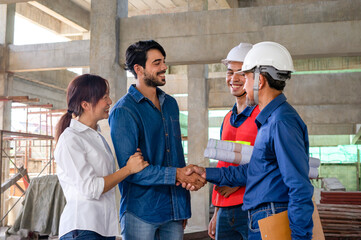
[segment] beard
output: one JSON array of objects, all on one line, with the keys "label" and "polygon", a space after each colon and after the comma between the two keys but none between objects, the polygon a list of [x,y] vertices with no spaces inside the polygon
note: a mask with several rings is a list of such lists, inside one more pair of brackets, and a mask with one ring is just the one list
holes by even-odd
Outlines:
[{"label": "beard", "polygon": [[152,75],[147,73],[146,71],[144,74],[144,81],[147,86],[152,87],[164,86],[166,82],[162,80],[160,81],[158,81],[156,76],[160,75],[160,74],[164,74],[165,73],[163,70],[162,72],[158,72],[155,77]]},{"label": "beard", "polygon": [[248,95],[246,97],[246,102],[247,106],[248,106],[252,107],[257,105],[254,100],[255,99],[250,99]]}]

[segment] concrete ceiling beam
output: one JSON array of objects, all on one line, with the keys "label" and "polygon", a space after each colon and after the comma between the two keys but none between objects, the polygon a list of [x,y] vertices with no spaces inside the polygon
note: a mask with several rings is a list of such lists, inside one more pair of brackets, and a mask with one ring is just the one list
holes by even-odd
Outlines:
[{"label": "concrete ceiling beam", "polygon": [[31,1],[28,3],[36,7],[54,17],[80,31],[85,32],[89,31],[90,27],[90,12],[71,1],[57,0],[44,0],[40,1]]},{"label": "concrete ceiling beam", "polygon": [[[291,79],[286,84],[285,91],[284,91],[290,103],[295,106],[302,105],[315,105],[320,106],[349,104],[351,105],[355,104],[361,106],[361,98],[358,96],[361,91],[361,72],[353,72],[349,73],[316,74],[293,75]],[[229,94],[229,91],[224,78],[217,78],[215,79],[209,79],[209,104],[210,108],[229,108],[233,106],[234,102],[234,97]],[[361,112],[360,108],[356,108],[355,110]]]},{"label": "concrete ceiling beam", "polygon": [[20,78],[31,82],[42,84],[49,87],[56,88],[56,89],[65,91],[68,85],[71,80],[78,76],[76,73],[70,71],[64,70],[58,70],[56,71],[50,71],[30,72],[26,72],[16,73],[15,72],[14,77]]},{"label": "concrete ceiling beam", "polygon": [[12,72],[38,71],[53,70],[71,68],[89,67],[89,58],[90,40],[82,40],[80,41],[76,41],[56,43],[25,45],[20,46],[14,45],[9,46],[10,53],[9,54],[9,66],[7,71]]},{"label": "concrete ceiling beam", "polygon": [[18,3],[16,6],[16,11],[18,14],[47,29],[61,35],[66,36],[82,35],[82,32],[77,29],[74,28],[54,17],[31,5],[32,4],[24,3]]},{"label": "concrete ceiling beam", "polygon": [[13,83],[13,87],[12,94],[16,96],[16,95],[21,96],[29,96],[29,98],[39,98],[40,102],[37,104],[43,104],[52,103],[54,109],[62,109],[66,108],[66,95],[65,90],[56,88],[52,88],[51,86],[47,86],[43,84],[22,79],[14,76]]},{"label": "concrete ceiling beam", "polygon": [[0,0],[0,4],[7,4],[20,3],[27,2],[30,0]]},{"label": "concrete ceiling beam", "polygon": [[120,33],[120,63],[124,63],[124,54],[128,46],[136,41],[146,39],[150,36],[162,44],[167,52],[167,62],[171,65],[181,64],[218,63],[230,49],[241,41],[254,43],[267,40],[279,42],[287,47],[295,59],[300,58],[334,56],[361,56],[361,35],[354,29],[361,29],[361,2],[356,0],[348,0],[346,1],[330,1],[248,8],[240,8],[211,11],[188,12],[150,16],[138,16],[130,18],[120,19],[120,30],[127,29],[138,29],[138,31],[130,31],[125,34]]}]

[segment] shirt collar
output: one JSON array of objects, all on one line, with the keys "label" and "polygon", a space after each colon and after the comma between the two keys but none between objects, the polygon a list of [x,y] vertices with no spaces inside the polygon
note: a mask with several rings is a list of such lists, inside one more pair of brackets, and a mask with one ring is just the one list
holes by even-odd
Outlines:
[{"label": "shirt collar", "polygon": [[[239,114],[249,117],[251,115],[256,106],[248,106]],[[235,103],[232,109],[232,113],[236,116],[238,115],[237,112],[237,103]]]},{"label": "shirt collar", "polygon": [[[129,88],[128,93],[129,91],[129,93],[138,104],[141,100],[146,99],[146,97],[136,88],[135,84],[132,84]],[[166,95],[164,91],[157,87],[156,89],[157,95],[161,105],[164,101]]]},{"label": "shirt collar", "polygon": [[[82,132],[87,130],[90,129],[94,131],[95,130],[86,125],[82,123],[75,119],[71,119],[70,126],[72,128],[79,132]],[[97,131],[101,131],[100,127],[97,123]]]},{"label": "shirt collar", "polygon": [[128,93],[129,91],[129,93],[134,99],[138,104],[142,99],[145,99],[144,95],[136,89],[135,84],[132,84],[129,88]]},{"label": "shirt collar", "polygon": [[256,118],[256,122],[258,126],[263,125],[272,113],[277,108],[287,100],[287,99],[283,93],[280,94],[280,95],[273,99],[270,103],[266,105],[264,109],[260,112]]}]

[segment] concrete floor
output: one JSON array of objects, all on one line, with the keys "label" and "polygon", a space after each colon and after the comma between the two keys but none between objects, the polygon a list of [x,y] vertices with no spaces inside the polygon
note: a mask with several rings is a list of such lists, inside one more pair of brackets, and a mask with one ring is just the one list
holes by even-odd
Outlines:
[{"label": "concrete floor", "polygon": [[[8,227],[0,227],[0,240],[28,240],[35,239],[33,240],[43,239],[54,240],[58,240],[58,237],[38,236],[40,235],[35,234],[31,236],[27,237],[25,237],[26,233],[24,232],[20,233],[22,234],[16,235],[6,236],[5,232],[8,230]],[[201,232],[185,233],[184,240],[210,240],[212,239],[208,237],[207,231],[203,231]],[[119,240],[121,239],[120,237]]]}]

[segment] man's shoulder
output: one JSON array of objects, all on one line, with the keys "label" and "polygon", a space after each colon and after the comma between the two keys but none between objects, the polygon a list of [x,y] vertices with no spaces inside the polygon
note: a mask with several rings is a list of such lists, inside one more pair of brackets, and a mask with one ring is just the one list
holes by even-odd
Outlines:
[{"label": "man's shoulder", "polygon": [[169,101],[177,103],[175,98],[172,96],[166,93],[165,94],[165,98],[168,102]]},{"label": "man's shoulder", "polygon": [[130,108],[135,107],[136,103],[134,99],[130,93],[129,92],[126,94],[118,100],[115,104],[112,109],[123,108]]},{"label": "man's shoulder", "polygon": [[305,125],[302,119],[296,110],[292,105],[287,102],[285,102],[282,104],[276,109],[275,110],[271,117],[271,122],[275,122],[275,123],[280,121],[289,123],[293,122],[296,123],[300,123],[303,125]]},{"label": "man's shoulder", "polygon": [[109,120],[110,120],[116,115],[121,113],[125,114],[132,113],[137,111],[137,104],[133,97],[132,98],[131,94],[127,93],[121,98],[120,98],[112,108],[109,115]]},{"label": "man's shoulder", "polygon": [[178,109],[178,104],[176,100],[173,96],[170,95],[165,93],[165,104],[166,102],[168,106],[169,105],[176,106]]}]

